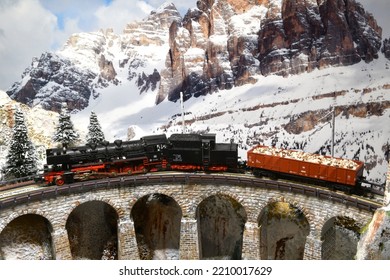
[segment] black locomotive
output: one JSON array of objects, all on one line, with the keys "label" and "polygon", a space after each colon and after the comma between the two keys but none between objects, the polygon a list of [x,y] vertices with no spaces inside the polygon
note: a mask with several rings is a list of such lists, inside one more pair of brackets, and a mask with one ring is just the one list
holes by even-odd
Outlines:
[{"label": "black locomotive", "polygon": [[73,182],[122,175],[136,174],[166,170],[209,171],[233,171],[237,169],[238,155],[238,145],[234,143],[216,143],[216,134],[174,134],[167,138],[165,134],[160,135],[146,136],[136,141],[125,141],[117,140],[112,143],[104,142],[97,145],[88,144],[66,149],[60,148],[46,149],[47,161],[42,178],[46,183],[60,185]]}]

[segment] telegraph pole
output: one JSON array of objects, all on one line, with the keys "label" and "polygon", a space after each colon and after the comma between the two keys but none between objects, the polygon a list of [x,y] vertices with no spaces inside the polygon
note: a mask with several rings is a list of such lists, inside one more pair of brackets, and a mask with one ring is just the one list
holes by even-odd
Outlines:
[{"label": "telegraph pole", "polygon": [[184,111],[184,107],[183,92],[180,92],[180,97],[181,107],[182,123],[182,134],[186,133],[185,132],[185,122]]},{"label": "telegraph pole", "polygon": [[335,130],[335,109],[336,108],[332,107],[332,122],[331,124],[332,128],[332,132],[331,149],[331,156],[334,157],[334,146]]},{"label": "telegraph pole", "polygon": [[324,127],[329,124],[331,127],[331,155],[333,158],[334,154],[335,136],[335,108],[333,105],[331,108],[331,111],[317,121],[318,123],[323,120],[328,118],[331,113],[332,117],[332,120],[330,121],[326,120],[326,123],[322,126],[311,133],[310,136],[314,134],[316,132]]}]

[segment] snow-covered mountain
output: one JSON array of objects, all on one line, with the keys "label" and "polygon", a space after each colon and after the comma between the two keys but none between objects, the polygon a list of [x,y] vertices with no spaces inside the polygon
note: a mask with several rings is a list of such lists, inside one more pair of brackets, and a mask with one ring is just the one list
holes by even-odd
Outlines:
[{"label": "snow-covered mountain", "polygon": [[27,68],[21,81],[15,83],[7,92],[13,98],[34,107],[39,104],[43,108],[58,111],[64,101],[72,111],[74,123],[82,131],[86,131],[90,112],[95,111],[108,139],[140,137],[152,133],[172,133],[181,131],[180,105],[177,101],[180,90],[185,94],[185,119],[187,132],[203,132],[216,133],[219,141],[235,141],[240,143],[240,154],[244,158],[246,150],[257,143],[302,149],[309,152],[330,152],[331,129],[329,123],[331,106],[336,110],[335,156],[359,159],[366,162],[366,174],[370,180],[384,181],[387,165],[385,158],[388,153],[390,138],[390,101],[389,62],[381,51],[381,30],[372,16],[353,0],[294,1],[282,0],[255,1],[249,0],[242,1],[224,0],[202,1],[182,19],[173,4],[167,3],[142,21],[130,23],[120,35],[108,29],[92,33],[74,34],[59,52],[45,53]]},{"label": "snow-covered mountain", "polygon": [[165,4],[143,21],[129,23],[121,34],[116,34],[110,29],[89,33],[82,33],[74,34],[68,39],[63,48],[54,53],[43,53],[40,58],[34,58],[30,66],[24,71],[22,80],[15,83],[7,92],[13,99],[32,106],[39,104],[46,109],[53,110],[59,112],[64,101],[70,110],[74,112],[88,107],[90,99],[96,99],[104,89],[111,85],[125,85],[127,81],[136,81],[138,86],[137,92],[142,92],[150,89],[155,90],[159,81],[159,72],[163,66],[165,57],[169,49],[168,45],[169,27],[173,21],[181,21],[181,17],[174,4]]},{"label": "snow-covered mountain", "polygon": [[333,66],[352,65],[361,61],[370,62],[378,57],[380,50],[382,29],[371,14],[367,13],[361,5],[353,0],[294,1],[290,0],[244,1],[223,0],[211,1],[202,0],[197,2],[197,8],[190,9],[183,19],[173,4],[166,3],[144,20],[128,24],[121,34],[115,34],[109,29],[91,33],[81,33],[72,35],[61,50],[55,53],[45,53],[39,58],[34,58],[30,67],[25,70],[22,80],[15,83],[7,92],[15,100],[31,105],[41,104],[44,108],[59,111],[62,103],[66,102],[69,109],[74,111],[83,109],[89,105],[90,98],[96,98],[108,85],[118,85],[126,80],[133,80],[137,83],[140,93],[150,90],[156,90],[156,104],[167,98],[174,101],[179,99],[179,93],[183,92],[185,99],[209,94],[219,90],[228,89],[257,81],[257,76],[298,74]]}]

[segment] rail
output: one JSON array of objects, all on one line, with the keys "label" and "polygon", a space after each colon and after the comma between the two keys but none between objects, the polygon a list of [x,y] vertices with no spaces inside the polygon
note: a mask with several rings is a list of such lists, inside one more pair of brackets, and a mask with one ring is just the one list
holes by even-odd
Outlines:
[{"label": "rail", "polygon": [[178,173],[176,174],[152,174],[133,176],[128,176],[104,179],[76,183],[67,185],[59,186],[46,187],[41,190],[36,190],[13,196],[0,199],[0,210],[22,204],[52,198],[63,195],[87,192],[87,191],[113,187],[133,187],[143,185],[149,185],[165,183],[186,184],[221,184],[249,186],[259,188],[296,193],[344,204],[350,207],[354,207],[358,209],[373,212],[383,206],[379,203],[357,197],[350,196],[346,194],[311,186],[279,181],[266,180],[254,177],[222,174],[202,174]]}]

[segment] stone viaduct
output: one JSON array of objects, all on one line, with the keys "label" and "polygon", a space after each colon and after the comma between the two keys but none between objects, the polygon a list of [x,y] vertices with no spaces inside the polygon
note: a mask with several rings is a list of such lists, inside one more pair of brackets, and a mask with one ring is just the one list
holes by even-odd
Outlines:
[{"label": "stone viaduct", "polygon": [[[73,259],[72,250],[73,235],[77,236],[77,231],[86,230],[76,226],[84,220],[92,220],[99,215],[101,207],[80,208],[84,205],[103,205],[106,213],[110,213],[109,223],[114,230],[113,234],[117,248],[117,259],[139,259],[143,256],[141,242],[153,252],[148,258],[189,259],[202,259],[214,256],[205,254],[206,247],[223,247],[216,255],[223,255],[227,252],[233,252],[238,259],[261,259],[270,258],[266,246],[266,238],[270,239],[273,233],[265,230],[274,218],[274,224],[285,218],[285,223],[282,228],[294,219],[295,226],[303,237],[301,259],[324,259],[326,233],[339,221],[345,221],[346,227],[360,229],[372,220],[374,210],[357,208],[357,202],[350,203],[343,199],[335,199],[328,193],[322,194],[317,191],[308,195],[307,191],[289,191],[294,185],[260,179],[245,181],[241,180],[230,182],[228,177],[220,178],[216,175],[206,181],[190,180],[188,176],[179,180],[170,181],[160,175],[159,179],[153,180],[153,175],[141,183],[135,183],[138,178],[129,177],[106,181],[102,183],[90,182],[84,183],[72,189],[68,188],[56,189],[53,195],[45,195],[55,187],[47,188],[38,194],[41,198],[33,199],[34,194],[29,194],[25,202],[0,208],[0,253],[3,248],[3,258],[7,258],[4,254],[8,225],[19,218],[33,215],[43,220],[47,226],[52,250],[51,259]],[[153,212],[149,212],[147,204],[157,197],[159,207]],[[272,205],[286,205],[290,210],[272,213]],[[98,235],[99,229],[90,226],[88,236]],[[293,239],[297,233],[287,231],[285,239]],[[223,239],[226,244],[213,244],[216,238]],[[338,246],[334,238],[327,246]],[[162,240],[158,235],[163,233],[168,240]],[[228,234],[236,231],[238,239]],[[74,212],[79,212],[70,222],[70,218]],[[76,225],[70,234],[71,223]],[[276,248],[272,249],[272,257],[278,246],[276,241]],[[165,209],[170,209],[165,214],[161,214]],[[206,221],[202,226],[201,219]],[[231,216],[237,216],[231,221]],[[203,207],[205,201],[209,203]]]}]

